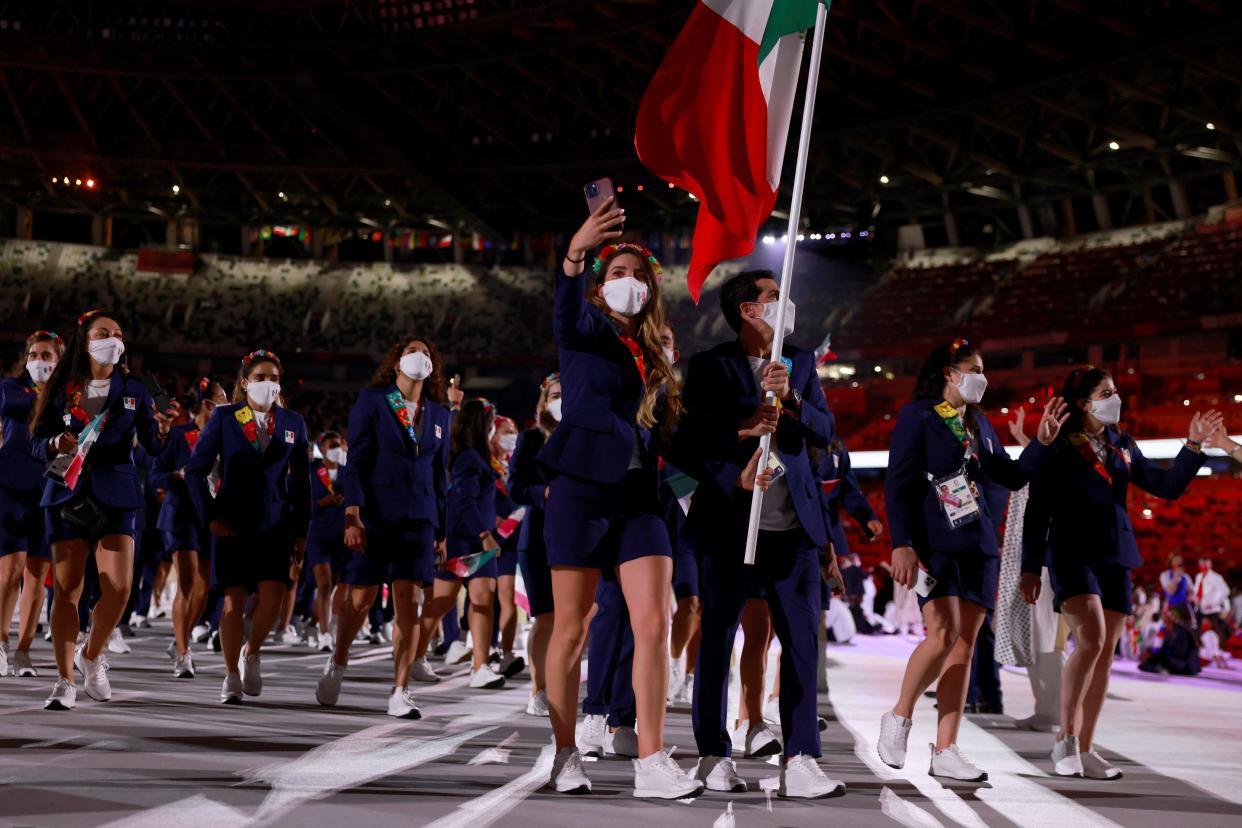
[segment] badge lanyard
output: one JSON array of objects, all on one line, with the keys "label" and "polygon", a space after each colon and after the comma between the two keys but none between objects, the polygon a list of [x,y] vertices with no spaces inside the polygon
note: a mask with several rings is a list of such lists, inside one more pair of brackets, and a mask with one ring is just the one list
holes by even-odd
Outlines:
[{"label": "badge lanyard", "polygon": [[388,403],[399,423],[405,430],[413,442],[416,456],[419,451],[419,441],[415,425],[414,419],[410,413],[405,399],[399,390],[395,388],[386,395]]},{"label": "badge lanyard", "polygon": [[[261,451],[256,424],[253,413],[249,406],[245,405],[235,410],[234,417],[241,427],[245,436],[256,451]],[[274,412],[269,412],[269,417],[265,429],[270,440],[274,433]]]}]

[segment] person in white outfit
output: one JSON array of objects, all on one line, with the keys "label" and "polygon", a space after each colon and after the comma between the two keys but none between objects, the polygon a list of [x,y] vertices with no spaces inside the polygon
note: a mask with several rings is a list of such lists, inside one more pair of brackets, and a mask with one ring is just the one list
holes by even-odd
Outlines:
[{"label": "person in white outfit", "polygon": [[1205,556],[1199,559],[1198,568],[1191,591],[1192,600],[1200,619],[1210,622],[1218,634],[1224,630],[1224,621],[1230,610],[1230,589],[1223,576],[1214,570],[1212,558]]}]

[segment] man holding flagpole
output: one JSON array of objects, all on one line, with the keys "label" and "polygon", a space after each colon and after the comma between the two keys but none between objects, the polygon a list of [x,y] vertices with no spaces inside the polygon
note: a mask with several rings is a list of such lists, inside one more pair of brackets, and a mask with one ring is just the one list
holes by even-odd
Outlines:
[{"label": "man holding flagpole", "polygon": [[[684,395],[686,413],[678,434],[700,480],[685,527],[701,551],[702,637],[693,698],[693,725],[700,758],[697,775],[710,791],[746,790],[731,759],[731,743],[727,722],[729,662],[743,606],[751,598],[766,599],[782,649],[780,715],[784,744],[779,795],[812,798],[843,792],[844,784],[826,777],[816,761],[821,755],[816,702],[822,560],[819,555],[829,542],[817,489],[807,457],[808,445],[826,448],[834,435],[834,422],[818,380],[813,352],[787,344],[783,358],[773,359],[773,345],[780,290],[769,271],[747,271],[730,278],[721,289],[721,312],[738,337],[690,359]],[[755,567],[746,567],[743,555],[751,496],[758,477],[758,487],[767,489],[760,519]],[[772,436],[771,462],[765,475],[757,474],[760,437]],[[794,307],[790,304],[784,325],[788,332],[794,325]],[[764,400],[774,395],[775,406]]]}]

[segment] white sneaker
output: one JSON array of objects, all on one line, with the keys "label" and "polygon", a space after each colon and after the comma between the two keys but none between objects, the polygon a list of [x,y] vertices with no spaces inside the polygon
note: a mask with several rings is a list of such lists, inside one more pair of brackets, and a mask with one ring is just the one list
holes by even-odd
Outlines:
[{"label": "white sneaker", "polygon": [[107,674],[109,667],[106,655],[103,651],[93,661],[84,657],[85,643],[76,651],[75,664],[84,677],[84,690],[88,697],[96,701],[104,702],[111,699],[111,689]]},{"label": "white sneaker", "polygon": [[284,644],[296,644],[300,642],[301,638],[295,627],[289,624],[280,635],[280,642]]},{"label": "white sneaker", "polygon": [[322,674],[317,683],[316,698],[320,705],[327,706],[335,706],[338,700],[343,680],[347,667],[336,664],[333,657],[329,656],[324,666]]},{"label": "white sneaker", "polygon": [[1054,773],[1059,776],[1076,776],[1080,777],[1084,775],[1084,764],[1081,757],[1078,737],[1074,735],[1068,735],[1063,739],[1056,741],[1051,756]]},{"label": "white sneaker", "polygon": [[546,691],[538,691],[535,695],[531,696],[528,702],[525,712],[529,715],[543,717],[549,717],[549,709],[546,695]]},{"label": "white sneaker", "polygon": [[236,705],[241,705],[243,702],[243,695],[244,691],[241,676],[237,673],[227,673],[224,679],[220,695],[221,702],[225,704]]},{"label": "white sneaker", "polygon": [[585,794],[591,791],[591,782],[584,772],[582,762],[582,756],[576,748],[563,748],[555,756],[551,772],[550,784],[558,793],[575,794]]},{"label": "white sneaker", "polygon": [[178,658],[178,652],[175,638],[169,642],[165,649],[165,654],[174,662],[176,662]]},{"label": "white sneaker", "polygon": [[191,679],[195,677],[195,670],[191,653],[188,650],[185,655],[177,658],[174,665],[173,674],[175,678],[184,679]]},{"label": "white sneaker", "polygon": [[426,657],[424,657],[413,662],[410,669],[410,677],[415,681],[425,683],[438,683],[443,679],[434,669]]},{"label": "white sneaker", "polygon": [[1059,727],[1059,722],[1055,719],[1051,717],[1038,715],[1031,716],[1014,722],[1015,728],[1022,730],[1026,730],[1038,732],[1049,732],[1054,731]]},{"label": "white sneaker", "polygon": [[408,687],[395,688],[389,697],[387,714],[392,717],[415,720],[421,719],[421,711],[414,702],[414,698]]},{"label": "white sneaker", "polygon": [[191,638],[196,643],[204,643],[210,638],[210,628],[206,625],[201,624],[194,626],[191,632]]},{"label": "white sneaker", "polygon": [[109,652],[116,654],[129,654],[132,650],[129,644],[125,641],[119,628],[114,628],[107,641],[106,646]]},{"label": "white sneaker", "polygon": [[510,652],[502,655],[497,671],[507,678],[512,678],[522,672],[526,667],[526,663],[523,657],[515,655]]},{"label": "white sneaker", "polygon": [[760,723],[749,728],[745,738],[745,757],[750,758],[761,758],[777,754],[782,750],[781,741],[766,723]]},{"label": "white sneaker", "polygon": [[12,668],[16,676],[21,677],[36,677],[38,674],[36,669],[32,663],[29,652],[19,650],[13,653],[12,660]]},{"label": "white sneaker", "polygon": [[604,745],[606,728],[606,717],[602,715],[588,714],[577,724],[576,741],[578,752],[583,756],[601,758],[604,754]]},{"label": "white sneaker", "polygon": [[677,701],[688,706],[693,704],[693,693],[695,677],[695,672],[688,672],[685,677],[685,682],[681,692]]},{"label": "white sneaker", "polygon": [[242,648],[240,663],[240,674],[242,686],[246,695],[259,696],[262,691],[261,661],[258,655],[250,656],[248,644]]},{"label": "white sneaker", "polygon": [[633,759],[635,774],[634,798],[679,799],[697,795],[703,791],[703,783],[680,768],[672,758],[674,748],[668,751],[660,750],[643,759]]},{"label": "white sneaker", "polygon": [[605,728],[605,754],[634,759],[638,757],[638,744],[636,730],[632,727],[622,727],[612,732]]},{"label": "white sneaker", "polygon": [[826,777],[815,758],[805,754],[800,754],[782,761],[778,796],[788,798],[820,798],[843,793],[846,785],[841,781]]},{"label": "white sneaker", "polygon": [[151,626],[149,621],[146,616],[141,615],[136,612],[132,612],[128,620],[128,625],[135,628],[148,628]]},{"label": "white sneaker", "polygon": [[169,614],[166,609],[162,607],[154,607],[147,617],[149,619],[157,619],[165,617]]},{"label": "white sneaker", "polygon": [[708,791],[740,793],[747,791],[747,784],[737,772],[734,762],[728,757],[709,757],[700,757],[694,773],[695,778],[702,782]]},{"label": "white sneaker", "polygon": [[1084,776],[1091,779],[1110,780],[1120,779],[1123,775],[1122,770],[1112,765],[1099,754],[1094,747],[1084,753],[1079,753]]},{"label": "white sneaker", "polygon": [[469,687],[473,689],[498,689],[504,687],[506,680],[504,676],[495,672],[490,665],[483,665],[482,667],[472,670]]},{"label": "white sneaker", "polygon": [[317,641],[317,647],[320,652],[332,652],[334,648],[333,636],[329,633],[322,632],[318,634]]},{"label": "white sneaker", "polygon": [[8,642],[0,642],[0,677],[9,676],[12,670],[8,646]]},{"label": "white sneaker", "polygon": [[680,698],[686,683],[686,676],[683,671],[683,667],[681,661],[675,659],[670,661],[669,680],[669,686],[667,696],[668,703],[672,704]]},{"label": "white sneaker", "polygon": [[930,776],[948,778],[968,782],[983,782],[988,780],[988,774],[973,764],[960,750],[956,744],[939,751],[931,744],[932,755],[929,771]]},{"label": "white sneaker", "polygon": [[445,656],[445,664],[458,664],[463,663],[471,657],[473,648],[461,640],[452,642]]},{"label": "white sneaker", "polygon": [[48,710],[63,711],[71,710],[75,707],[77,694],[76,685],[72,682],[63,678],[58,678],[51,693],[45,702],[44,709]]},{"label": "white sneaker", "polygon": [[906,759],[907,745],[912,723],[911,719],[897,715],[891,711],[884,714],[881,721],[880,733],[877,744],[878,753],[882,761],[888,766],[899,769],[903,767]]}]

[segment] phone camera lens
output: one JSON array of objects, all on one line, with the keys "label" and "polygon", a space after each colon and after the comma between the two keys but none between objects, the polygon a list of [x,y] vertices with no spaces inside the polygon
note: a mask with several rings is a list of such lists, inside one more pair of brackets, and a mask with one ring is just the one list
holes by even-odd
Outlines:
[{"label": "phone camera lens", "polygon": [[587,188],[587,194],[592,197],[598,195],[598,186],[594,184],[590,184]]}]

